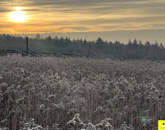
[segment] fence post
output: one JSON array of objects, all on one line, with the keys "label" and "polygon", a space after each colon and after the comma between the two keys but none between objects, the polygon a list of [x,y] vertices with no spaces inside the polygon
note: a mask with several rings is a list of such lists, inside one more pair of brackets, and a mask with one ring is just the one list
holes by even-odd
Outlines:
[{"label": "fence post", "polygon": [[28,57],[29,49],[29,40],[27,36],[26,39],[26,51]]}]

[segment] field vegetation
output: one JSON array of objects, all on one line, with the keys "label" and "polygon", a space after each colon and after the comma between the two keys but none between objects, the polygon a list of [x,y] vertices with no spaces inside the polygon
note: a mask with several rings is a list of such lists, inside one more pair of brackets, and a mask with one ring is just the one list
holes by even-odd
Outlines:
[{"label": "field vegetation", "polygon": [[80,114],[81,121],[85,124],[90,123],[97,125],[102,121],[108,119],[110,125],[116,130],[125,130],[129,129],[134,130],[155,130],[157,127],[157,123],[158,119],[164,119],[165,117],[164,109],[165,103],[165,65],[164,61],[158,62],[143,60],[129,60],[125,61],[105,59],[72,58],[41,57],[39,58],[13,56],[14,57],[0,57],[0,124],[1,128],[9,128],[12,130],[22,130],[30,127],[28,123],[31,122],[40,128],[54,130],[58,128],[63,129],[71,129],[67,126],[67,122],[71,120],[77,112]]}]

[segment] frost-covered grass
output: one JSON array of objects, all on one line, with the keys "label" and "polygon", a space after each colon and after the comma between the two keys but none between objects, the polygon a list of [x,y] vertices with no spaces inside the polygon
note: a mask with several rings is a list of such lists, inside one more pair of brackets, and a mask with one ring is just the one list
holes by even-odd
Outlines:
[{"label": "frost-covered grass", "polygon": [[165,61],[158,62],[137,60],[133,61],[122,61],[106,59],[69,58],[63,58],[43,57],[39,58],[25,57],[0,57],[0,120],[9,120],[5,123],[1,123],[1,126],[5,126],[9,127],[10,118],[10,113],[13,111],[17,113],[18,120],[28,122],[30,118],[35,118],[35,123],[45,127],[47,126],[52,127],[55,123],[59,124],[61,128],[72,118],[75,113],[80,113],[80,118],[84,123],[91,122],[95,125],[105,118],[112,118],[111,124],[116,129],[120,128],[125,121],[130,126],[136,130],[140,130],[146,127],[151,130],[157,126],[157,120],[165,118],[164,110],[165,100]]}]

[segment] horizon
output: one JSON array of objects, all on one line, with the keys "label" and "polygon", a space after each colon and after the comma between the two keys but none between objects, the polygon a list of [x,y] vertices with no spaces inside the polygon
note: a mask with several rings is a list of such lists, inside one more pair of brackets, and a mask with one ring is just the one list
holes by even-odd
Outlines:
[{"label": "horizon", "polygon": [[[38,34],[41,39],[44,39],[50,36],[53,38],[57,37],[60,38],[68,38],[72,40],[81,40],[79,39],[90,41],[95,41],[99,38],[100,38],[105,41],[114,41],[112,42],[118,41],[125,44],[126,43],[133,40],[142,41],[140,42],[145,43],[149,41],[150,43],[154,43],[156,42],[165,45],[164,35],[165,31],[163,30],[154,30],[154,33],[150,32],[151,33],[147,33],[146,34],[147,30],[142,30],[144,31],[124,31],[102,32],[75,32],[57,33],[43,33],[25,34],[0,34],[1,35],[6,35],[22,37],[37,38],[38,36]],[[162,35],[159,35],[159,40],[156,40],[155,41],[154,34],[157,34],[157,32],[163,32]],[[161,38],[164,40],[160,40]],[[137,35],[140,34],[140,36]]]}]

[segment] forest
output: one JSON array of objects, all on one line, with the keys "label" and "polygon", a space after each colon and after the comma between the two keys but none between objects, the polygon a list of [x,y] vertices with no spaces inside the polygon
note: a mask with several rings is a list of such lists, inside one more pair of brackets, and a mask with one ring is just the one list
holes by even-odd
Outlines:
[{"label": "forest", "polygon": [[[83,57],[82,58],[76,57],[29,57],[13,56],[9,57],[5,56],[0,58],[0,129],[5,130],[79,130],[87,127],[87,130],[95,130],[95,128],[99,130],[156,130],[158,120],[165,118],[164,108],[165,104],[165,65],[164,61],[136,60],[127,60],[123,61],[119,60],[103,59],[95,59]],[[74,127],[79,120],[80,128]]]},{"label": "forest", "polygon": [[[152,43],[148,41],[144,43],[135,39],[136,40],[129,40],[128,43],[124,43],[117,41],[104,41],[103,39],[99,38],[95,41],[88,41],[84,39],[71,40],[70,38],[56,37],[52,38],[51,36],[45,38],[41,38],[38,34],[35,38],[29,38],[29,49],[36,52],[38,54],[40,54],[44,56],[65,56],[82,57],[99,58],[103,58],[118,59],[122,60],[135,59],[158,60],[165,60],[165,49],[163,43],[157,43],[159,42]],[[19,53],[20,51],[21,50],[26,50],[26,39],[22,37],[18,37],[7,35],[0,35],[0,55],[6,55],[5,50],[12,50],[10,49],[18,50]]]}]

